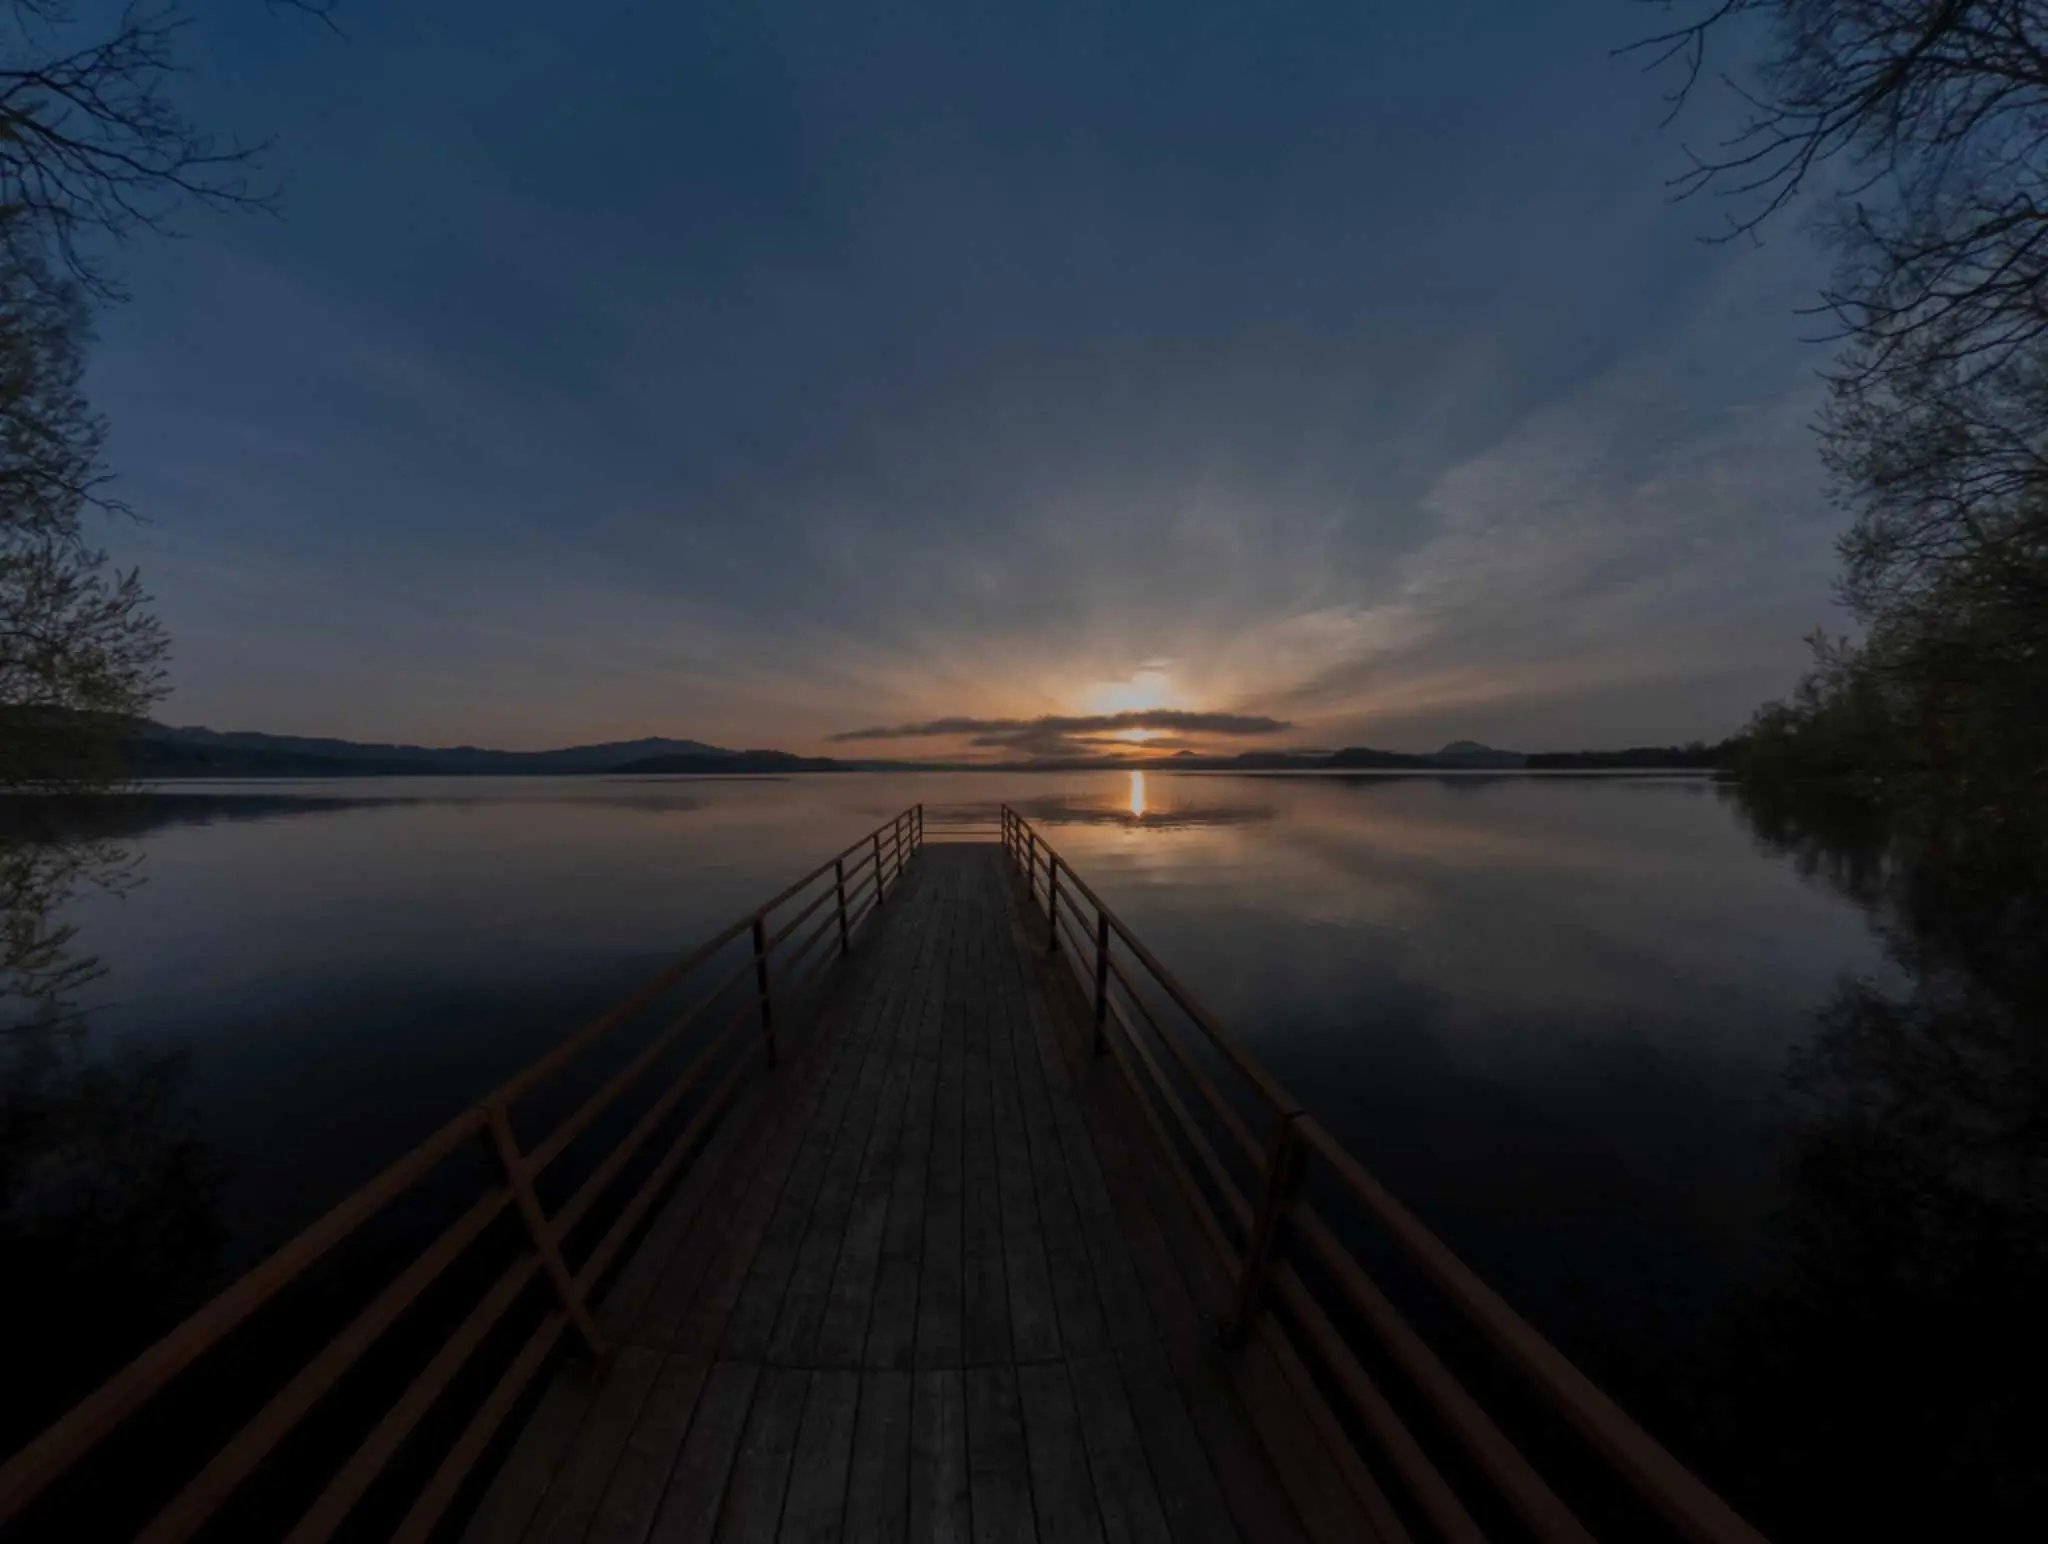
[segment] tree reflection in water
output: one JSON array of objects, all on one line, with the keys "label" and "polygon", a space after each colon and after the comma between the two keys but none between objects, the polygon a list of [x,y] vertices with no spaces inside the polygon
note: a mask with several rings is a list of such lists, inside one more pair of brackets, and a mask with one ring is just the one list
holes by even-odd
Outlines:
[{"label": "tree reflection in water", "polygon": [[1900,973],[1896,982],[1846,981],[1818,1012],[1819,1032],[1790,1065],[1785,1197],[1764,1274],[1731,1312],[1703,1417],[1716,1471],[1768,1531],[1781,1538],[2029,1536],[2048,1513],[2048,1467],[2040,1462],[2039,1408],[2048,1362],[2048,994],[2048,837],[2042,812],[1912,810],[1889,819],[1843,798],[1734,793],[1762,842],[1865,907]]},{"label": "tree reflection in water", "polygon": [[7,1400],[0,1402],[0,1452],[10,1451],[192,1308],[210,1287],[221,1236],[214,1209],[219,1167],[185,1125],[177,1095],[184,1068],[180,1055],[106,1056],[93,1042],[77,996],[101,971],[60,916],[67,901],[85,886],[129,886],[139,877],[125,849],[104,837],[67,828],[28,801],[9,801],[0,826],[0,1280],[10,1309]]}]

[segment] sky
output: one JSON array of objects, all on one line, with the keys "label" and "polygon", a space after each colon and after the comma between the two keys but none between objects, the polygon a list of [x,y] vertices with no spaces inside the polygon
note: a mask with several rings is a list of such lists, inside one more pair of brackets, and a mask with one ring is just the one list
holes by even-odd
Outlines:
[{"label": "sky", "polygon": [[1756,242],[1710,242],[1727,211],[1666,192],[1722,108],[1711,100],[1667,127],[1662,82],[1615,53],[1659,20],[1632,0],[1445,0],[1425,6],[1145,4],[418,4],[339,0],[337,33],[252,0],[222,0],[194,20],[181,89],[196,119],[268,146],[277,215],[187,215],[181,240],[137,240],[117,260],[131,300],[102,318],[91,382],[134,524],[108,533],[116,558],[140,566],[176,644],[166,722],[516,749],[657,735],[812,752],[1009,757],[1111,742],[1213,750],[1352,745],[1424,750],[1461,737],[1528,751],[1719,738],[1792,682],[1831,606],[1835,530],[1809,433],[1827,351],[1807,339],[1823,262],[1791,222]]}]

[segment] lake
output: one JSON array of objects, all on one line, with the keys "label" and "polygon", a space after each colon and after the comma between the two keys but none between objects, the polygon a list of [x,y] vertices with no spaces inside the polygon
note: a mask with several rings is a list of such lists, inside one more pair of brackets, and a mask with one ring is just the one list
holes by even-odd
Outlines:
[{"label": "lake", "polygon": [[[1788,1408],[1852,1433],[1933,1426],[1926,1385],[1801,1362],[1796,1328],[1816,1287],[1808,1232],[1887,1196],[1815,1191],[1815,1161],[1841,1145],[1824,1076],[1857,1003],[1912,1004],[1923,956],[1902,948],[1885,837],[1749,807],[1729,790],[1692,776],[1098,774],[820,775],[787,779],[396,779],[177,785],[97,820],[88,834],[128,854],[134,881],[116,893],[85,888],[59,914],[103,972],[70,990],[66,1054],[110,1080],[98,1106],[150,1136],[128,1162],[190,1170],[191,1260],[168,1296],[192,1296],[232,1276],[476,1096],[666,961],[908,803],[923,802],[932,832],[1014,805],[1322,1121],[1508,1299],[1744,1507],[1784,1537],[1820,1537],[1801,1497],[1828,1465],[1866,1462],[1862,1440],[1783,1437]],[[1861,1300],[1852,1271],[1820,1308],[1877,1336],[1906,1304]],[[2007,1408],[1991,1369],[1942,1396]]]}]

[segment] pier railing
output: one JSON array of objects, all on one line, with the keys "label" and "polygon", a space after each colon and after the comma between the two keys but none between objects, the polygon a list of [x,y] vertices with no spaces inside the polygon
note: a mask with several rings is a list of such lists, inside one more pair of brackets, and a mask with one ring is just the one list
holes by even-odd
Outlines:
[{"label": "pier railing", "polygon": [[[1389,1539],[1408,1537],[1400,1515],[1423,1518],[1437,1537],[1464,1544],[1484,1538],[1467,1476],[1476,1475],[1493,1494],[1482,1515],[1506,1511],[1543,1544],[1591,1544],[1592,1533],[1377,1283],[1303,1190],[1313,1176],[1322,1195],[1343,1203],[1432,1289],[1448,1319],[1461,1324],[1666,1525],[1692,1544],[1763,1544],[1762,1536],[1621,1410],[1368,1173],[1166,968],[1022,815],[1003,807],[1002,840],[1032,898],[1047,954],[1065,959],[1092,1012],[1094,1048],[1115,1060],[1198,1224],[1236,1289],[1219,1331],[1227,1346],[1262,1332],[1336,1451],[1355,1453],[1354,1432],[1398,1481],[1404,1503],[1397,1514],[1372,1475],[1353,1469],[1352,1484]],[[1393,1398],[1380,1381],[1390,1371],[1401,1384]]]},{"label": "pier railing", "polygon": [[[431,1351],[386,1409],[363,1417],[368,1429],[288,1530],[262,1530],[304,1544],[332,1537],[402,1453],[426,1482],[394,1511],[390,1537],[414,1542],[430,1535],[558,1342],[570,1331],[592,1353],[606,1348],[591,1306],[596,1291],[652,1208],[714,1134],[752,1073],[778,1062],[782,1024],[894,888],[924,836],[922,805],[906,809],[720,932],[457,1116],[161,1338],[0,1467],[0,1526],[18,1515],[186,1372],[369,1222],[465,1153],[484,1152],[494,1176],[455,1221],[363,1302],[320,1349],[281,1376],[258,1407],[140,1531],[139,1539],[165,1544],[199,1532],[438,1281],[442,1283],[501,1218],[517,1219],[519,1246],[472,1306],[413,1339]],[[569,1070],[630,1023],[695,986],[692,999],[543,1133],[518,1134],[518,1106],[577,1081]],[[608,1136],[627,1119],[615,1106],[663,1063],[694,1051],[609,1147],[585,1156],[579,1180],[550,1211],[542,1184],[579,1136]],[[503,1345],[509,1312],[538,1285],[547,1306],[523,1341]],[[410,1450],[423,1426],[452,1435],[438,1459]],[[496,1374],[474,1364],[485,1346],[510,1353]],[[470,1407],[444,1398],[458,1379],[482,1395]],[[706,1021],[723,1009],[725,1016],[699,1047]],[[621,1177],[640,1181],[622,1199]],[[657,1158],[649,1142],[669,1135]]]}]

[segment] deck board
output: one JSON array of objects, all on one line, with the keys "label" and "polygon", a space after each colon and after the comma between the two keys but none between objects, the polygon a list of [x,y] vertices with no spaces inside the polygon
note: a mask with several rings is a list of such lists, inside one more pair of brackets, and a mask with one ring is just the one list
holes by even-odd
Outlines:
[{"label": "deck board", "polygon": [[601,1368],[565,1357],[464,1531],[477,1544],[536,1538],[638,1544],[650,1539],[1251,1541],[1376,1538],[1267,1347],[1223,1353],[1210,1330],[1229,1285],[1151,1148],[1113,1061],[1091,1055],[1086,1007],[1044,952],[1044,918],[1032,919],[998,845],[926,847],[788,1041],[786,1060],[664,1205],[598,1311],[617,1348]]}]

